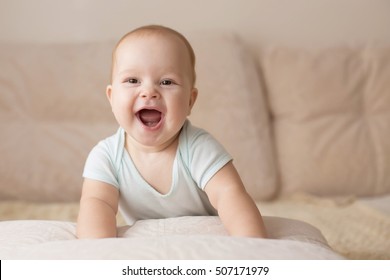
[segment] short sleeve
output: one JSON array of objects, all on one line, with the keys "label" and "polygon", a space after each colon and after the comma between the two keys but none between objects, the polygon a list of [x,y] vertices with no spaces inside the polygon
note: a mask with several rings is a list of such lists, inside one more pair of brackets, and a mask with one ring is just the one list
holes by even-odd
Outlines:
[{"label": "short sleeve", "polygon": [[185,140],[187,152],[187,158],[186,158],[189,170],[193,179],[200,188],[204,189],[210,179],[223,167],[232,160],[231,156],[219,142],[209,133],[201,129],[193,127],[189,122],[185,128]]},{"label": "short sleeve", "polygon": [[106,143],[102,141],[92,149],[86,161],[84,169],[83,176],[85,178],[91,179],[104,182],[119,188],[119,186],[117,174],[114,161],[113,160],[112,151],[111,153],[110,148]]}]

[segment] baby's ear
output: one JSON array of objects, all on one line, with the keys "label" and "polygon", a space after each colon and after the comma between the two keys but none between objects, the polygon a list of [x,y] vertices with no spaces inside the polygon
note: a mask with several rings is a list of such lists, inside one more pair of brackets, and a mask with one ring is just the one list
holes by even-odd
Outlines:
[{"label": "baby's ear", "polygon": [[191,113],[191,111],[196,101],[198,95],[198,91],[197,88],[193,88],[191,92],[189,104],[189,110],[188,115],[192,114]]},{"label": "baby's ear", "polygon": [[106,88],[106,95],[111,105],[112,95],[112,85],[108,85]]}]

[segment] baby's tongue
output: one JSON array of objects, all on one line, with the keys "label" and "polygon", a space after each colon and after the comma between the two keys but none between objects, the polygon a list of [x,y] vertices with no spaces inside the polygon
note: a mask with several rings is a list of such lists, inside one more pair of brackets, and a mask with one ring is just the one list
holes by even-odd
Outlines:
[{"label": "baby's tongue", "polygon": [[146,125],[150,127],[152,127],[156,125],[160,122],[161,118],[161,112],[160,112],[156,110],[150,110],[144,109],[139,112],[139,116],[142,122]]}]

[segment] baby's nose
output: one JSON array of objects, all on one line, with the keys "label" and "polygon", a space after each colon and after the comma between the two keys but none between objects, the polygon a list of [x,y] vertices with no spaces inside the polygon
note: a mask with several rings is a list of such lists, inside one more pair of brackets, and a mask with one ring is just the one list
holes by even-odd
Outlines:
[{"label": "baby's nose", "polygon": [[160,96],[159,92],[153,87],[146,87],[141,91],[140,95],[142,98],[153,99],[159,98]]}]

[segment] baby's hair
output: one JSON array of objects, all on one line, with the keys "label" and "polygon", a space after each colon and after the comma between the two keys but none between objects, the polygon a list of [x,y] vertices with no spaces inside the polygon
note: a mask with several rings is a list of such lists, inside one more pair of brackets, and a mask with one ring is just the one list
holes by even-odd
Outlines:
[{"label": "baby's hair", "polygon": [[145,25],[147,26],[142,26],[135,29],[127,33],[119,40],[114,49],[112,55],[112,73],[113,73],[115,61],[115,57],[116,51],[120,44],[128,38],[133,35],[140,35],[144,34],[147,35],[154,34],[158,34],[162,35],[167,34],[172,35],[176,37],[184,43],[188,52],[191,64],[191,69],[193,81],[193,85],[195,85],[196,78],[195,65],[195,54],[193,49],[191,45],[184,35],[173,29],[164,26],[158,25]]}]

